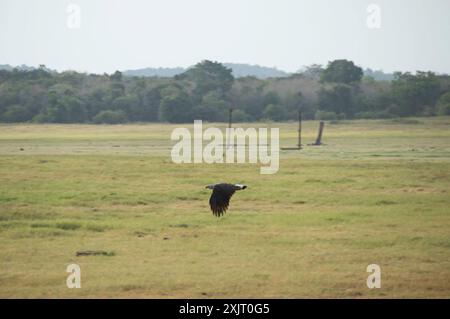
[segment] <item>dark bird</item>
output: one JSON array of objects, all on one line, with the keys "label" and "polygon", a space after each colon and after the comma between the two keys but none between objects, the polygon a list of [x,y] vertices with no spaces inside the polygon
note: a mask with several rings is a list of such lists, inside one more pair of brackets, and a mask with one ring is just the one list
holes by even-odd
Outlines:
[{"label": "dark bird", "polygon": [[212,189],[213,191],[209,201],[211,209],[214,215],[218,217],[222,216],[226,211],[228,209],[229,203],[231,196],[238,190],[242,190],[248,187],[245,185],[239,184],[217,183],[219,184],[214,184],[206,186],[207,189]]}]

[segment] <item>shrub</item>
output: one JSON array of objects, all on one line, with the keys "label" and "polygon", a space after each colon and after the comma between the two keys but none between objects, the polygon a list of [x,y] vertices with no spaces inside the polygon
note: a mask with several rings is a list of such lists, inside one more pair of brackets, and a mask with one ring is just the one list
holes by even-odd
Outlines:
[{"label": "shrub", "polygon": [[447,92],[440,97],[436,105],[438,115],[450,115],[450,92]]},{"label": "shrub", "polygon": [[22,122],[30,120],[30,114],[29,110],[25,107],[20,105],[13,105],[8,108],[4,113],[2,117],[2,120],[6,122]]},{"label": "shrub", "polygon": [[423,110],[421,115],[424,116],[434,116],[436,115],[436,111],[434,107],[427,105],[423,107]]},{"label": "shrub", "polygon": [[93,118],[93,122],[99,124],[117,124],[126,122],[127,119],[125,114],[121,111],[119,111],[106,110],[100,112]]},{"label": "shrub", "polygon": [[51,119],[49,117],[45,112],[41,112],[32,118],[32,122],[39,123],[51,123]]},{"label": "shrub", "polygon": [[232,114],[233,120],[233,122],[246,122],[250,121],[250,117],[245,111],[238,109],[236,110],[234,110]]},{"label": "shrub", "polygon": [[334,112],[328,111],[317,111],[315,114],[315,119],[318,120],[335,120],[339,119],[338,115]]},{"label": "shrub", "polygon": [[281,121],[285,119],[285,117],[286,113],[284,108],[282,106],[274,104],[268,104],[264,111],[264,117],[267,119],[275,121]]},{"label": "shrub", "polygon": [[366,119],[377,119],[392,118],[393,116],[388,110],[384,110],[382,111],[366,111],[355,114],[355,118]]},{"label": "shrub", "polygon": [[192,120],[191,116],[192,104],[187,94],[183,93],[178,93],[166,96],[162,100],[160,106],[160,118],[162,121],[166,121],[170,123],[186,123]]},{"label": "shrub", "polygon": [[401,124],[422,124],[424,123],[415,119],[405,118],[395,118],[389,121],[392,123]]}]

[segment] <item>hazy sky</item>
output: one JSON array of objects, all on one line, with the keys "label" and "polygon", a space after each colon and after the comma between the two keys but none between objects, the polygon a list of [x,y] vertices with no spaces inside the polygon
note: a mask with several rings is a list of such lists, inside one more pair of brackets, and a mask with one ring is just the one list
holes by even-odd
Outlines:
[{"label": "hazy sky", "polygon": [[[391,72],[397,70],[404,71],[427,70],[450,73],[450,0],[327,0],[146,0],[0,0],[0,64],[18,65],[23,64],[35,66],[42,64],[57,70],[73,70],[102,73],[135,68],[189,66],[203,59],[209,59],[224,62],[247,63],[274,67],[292,72],[312,63],[325,64],[331,60],[341,58],[351,59],[358,65]],[[371,3],[377,4],[381,11],[380,28],[367,27],[368,7]],[[80,23],[77,29],[76,10],[67,12],[69,4],[76,4],[80,9]]]}]

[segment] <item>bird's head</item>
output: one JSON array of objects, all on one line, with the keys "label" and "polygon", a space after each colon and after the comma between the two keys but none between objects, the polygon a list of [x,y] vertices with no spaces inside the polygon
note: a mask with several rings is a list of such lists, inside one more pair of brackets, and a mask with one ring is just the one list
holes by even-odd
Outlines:
[{"label": "bird's head", "polygon": [[214,189],[215,184],[210,184],[212,185],[208,185],[204,188],[209,189]]}]

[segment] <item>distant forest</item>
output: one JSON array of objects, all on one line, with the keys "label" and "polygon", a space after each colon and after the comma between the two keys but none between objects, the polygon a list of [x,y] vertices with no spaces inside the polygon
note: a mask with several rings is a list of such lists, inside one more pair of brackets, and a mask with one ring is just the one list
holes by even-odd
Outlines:
[{"label": "distant forest", "polygon": [[[366,71],[347,60],[336,60],[329,62],[327,66],[312,65],[295,74],[281,74],[276,77],[265,77],[245,76],[248,70],[238,75],[230,68],[220,63],[205,60],[188,69],[181,69],[167,77],[145,76],[128,71],[126,76],[118,71],[112,74],[88,74],[69,71],[57,73],[42,66],[38,68],[0,69],[0,122],[75,123],[94,123],[159,122],[184,123],[199,119],[212,122],[223,122],[228,120],[228,109],[233,108],[233,121],[238,122],[269,121],[284,121],[295,120],[300,109],[304,119],[321,119],[325,120],[367,118],[386,118],[412,116],[450,115],[450,76],[418,71],[414,74],[398,72],[383,79],[377,71]],[[269,70],[262,68],[263,74]]]}]

